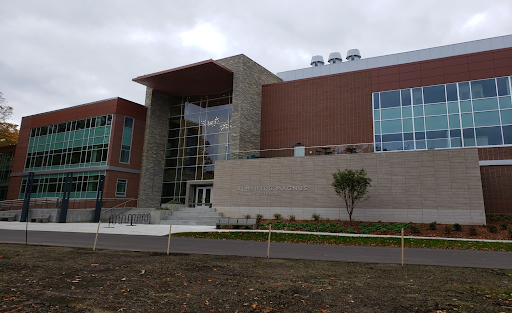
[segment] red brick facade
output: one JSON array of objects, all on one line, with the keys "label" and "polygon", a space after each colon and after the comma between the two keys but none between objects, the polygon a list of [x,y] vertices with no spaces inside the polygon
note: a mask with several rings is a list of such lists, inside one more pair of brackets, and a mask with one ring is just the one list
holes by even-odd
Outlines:
[{"label": "red brick facade", "polygon": [[487,214],[505,214],[512,215],[512,165],[502,165],[498,166],[481,166],[480,168],[485,208]]},{"label": "red brick facade", "polygon": [[[146,108],[133,102],[120,98],[112,99],[41,114],[25,117],[22,120],[18,142],[16,149],[16,157],[13,163],[12,173],[22,173],[24,169],[31,129],[37,127],[109,114],[113,114],[113,120],[107,162],[107,166],[119,167],[140,171],[142,162],[142,149],[144,138],[146,115]],[[106,170],[105,181],[104,198],[120,198],[115,196],[117,178],[123,178],[128,180],[126,197],[137,198],[138,194],[139,174],[130,173],[111,170]],[[122,137],[125,115],[134,118],[134,126],[133,130],[130,160],[129,164],[119,163]],[[8,190],[7,199],[18,199],[22,180],[19,176],[11,177]],[[87,172],[87,167],[82,169]]]}]

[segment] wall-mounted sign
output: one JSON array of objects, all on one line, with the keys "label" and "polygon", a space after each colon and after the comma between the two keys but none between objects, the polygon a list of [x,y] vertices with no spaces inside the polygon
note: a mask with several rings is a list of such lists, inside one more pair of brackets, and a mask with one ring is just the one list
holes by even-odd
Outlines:
[{"label": "wall-mounted sign", "polygon": [[237,195],[242,196],[277,196],[281,192],[301,192],[309,190],[307,186],[292,186],[240,186],[236,189]]}]

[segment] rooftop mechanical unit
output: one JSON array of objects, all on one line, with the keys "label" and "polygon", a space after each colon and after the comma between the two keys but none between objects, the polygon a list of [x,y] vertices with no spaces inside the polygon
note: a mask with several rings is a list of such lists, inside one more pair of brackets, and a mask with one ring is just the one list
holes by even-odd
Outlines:
[{"label": "rooftop mechanical unit", "polygon": [[343,61],[342,58],[341,54],[338,52],[333,52],[329,54],[329,57],[328,62],[331,64],[341,63]]},{"label": "rooftop mechanical unit", "polygon": [[320,55],[314,55],[311,60],[311,66],[315,67],[319,66],[324,65],[324,60],[322,56]]},{"label": "rooftop mechanical unit", "polygon": [[351,49],[349,50],[348,50],[346,59],[350,61],[357,60],[361,59],[361,55],[359,50],[357,49]]}]

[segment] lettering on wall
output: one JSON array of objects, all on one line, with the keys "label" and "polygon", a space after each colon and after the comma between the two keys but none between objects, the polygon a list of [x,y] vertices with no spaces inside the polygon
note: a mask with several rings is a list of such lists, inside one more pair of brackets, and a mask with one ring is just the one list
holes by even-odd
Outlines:
[{"label": "lettering on wall", "polygon": [[236,190],[238,196],[278,196],[282,192],[303,192],[308,191],[308,186],[239,186]]}]

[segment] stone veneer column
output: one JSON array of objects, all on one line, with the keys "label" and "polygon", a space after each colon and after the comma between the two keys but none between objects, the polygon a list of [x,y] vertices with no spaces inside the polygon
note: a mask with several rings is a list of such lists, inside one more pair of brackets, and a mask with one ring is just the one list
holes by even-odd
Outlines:
[{"label": "stone veneer column", "polygon": [[[160,207],[162,185],[164,161],[165,149],[168,127],[169,107],[170,96],[164,94],[147,87],[145,105],[148,108],[146,121],[145,138],[143,150],[143,160],[140,178],[138,207]],[[143,147],[134,147],[134,149],[140,149]]]},{"label": "stone veneer column", "polygon": [[281,82],[281,79],[246,56],[242,54],[215,61],[225,66],[234,72],[233,85],[232,116],[231,121],[230,152],[256,150],[260,150],[261,109],[262,93],[262,85],[272,83]]}]

